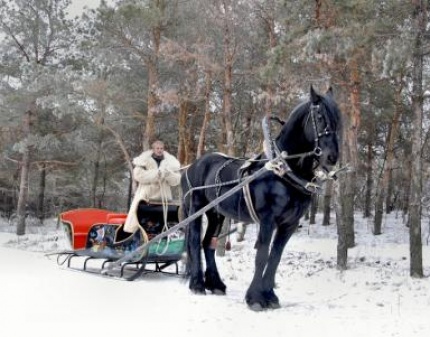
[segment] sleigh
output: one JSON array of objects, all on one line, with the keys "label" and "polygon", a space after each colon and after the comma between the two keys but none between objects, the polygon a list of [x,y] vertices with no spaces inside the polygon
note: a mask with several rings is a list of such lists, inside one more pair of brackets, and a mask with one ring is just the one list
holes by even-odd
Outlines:
[{"label": "sleigh", "polygon": [[[134,233],[125,232],[123,228],[127,214],[102,209],[92,208],[75,209],[61,213],[59,219],[65,231],[67,240],[72,249],[57,253],[57,263],[69,269],[111,276],[126,280],[133,280],[149,272],[158,272],[180,274],[180,262],[183,256],[185,244],[185,236],[182,230],[175,231],[161,239],[155,237],[178,224],[178,206],[174,204],[164,205],[157,203],[143,205],[143,209],[139,209],[138,216],[140,225]],[[120,267],[115,275],[108,273],[111,264],[120,262]]]}]

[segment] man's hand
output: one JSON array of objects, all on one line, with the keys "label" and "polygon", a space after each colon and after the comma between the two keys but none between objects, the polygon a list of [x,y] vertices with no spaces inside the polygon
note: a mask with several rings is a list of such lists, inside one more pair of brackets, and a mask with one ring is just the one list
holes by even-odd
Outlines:
[{"label": "man's hand", "polygon": [[158,176],[160,180],[164,179],[168,177],[170,173],[170,171],[164,168],[158,170]]}]

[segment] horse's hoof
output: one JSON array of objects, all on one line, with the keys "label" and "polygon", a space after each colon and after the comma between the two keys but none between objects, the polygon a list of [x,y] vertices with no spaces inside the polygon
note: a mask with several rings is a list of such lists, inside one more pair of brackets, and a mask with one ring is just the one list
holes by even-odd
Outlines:
[{"label": "horse's hoof", "polygon": [[280,306],[279,302],[272,302],[268,304],[268,308],[271,309],[279,309],[281,308],[281,304]]},{"label": "horse's hoof", "polygon": [[197,282],[193,282],[193,283],[189,285],[189,289],[190,289],[192,293],[199,295],[206,295],[206,291],[204,286],[203,283]]},{"label": "horse's hoof", "polygon": [[260,312],[265,310],[265,308],[259,303],[255,303],[251,304],[248,304],[249,309],[255,312]]},{"label": "horse's hoof", "polygon": [[204,283],[205,289],[217,295],[225,295],[226,293],[226,286],[217,275],[215,276],[208,274],[206,274],[205,282]]},{"label": "horse's hoof", "polygon": [[210,285],[207,282],[205,285],[205,289],[213,294],[218,295],[226,295],[226,288],[223,284],[218,286],[218,287]]},{"label": "horse's hoof", "polygon": [[206,293],[205,289],[189,289],[191,290],[193,294],[198,295],[206,295]]}]

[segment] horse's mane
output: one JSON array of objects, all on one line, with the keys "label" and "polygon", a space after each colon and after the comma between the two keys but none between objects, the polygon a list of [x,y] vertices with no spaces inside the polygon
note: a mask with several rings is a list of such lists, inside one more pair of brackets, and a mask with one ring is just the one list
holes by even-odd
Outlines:
[{"label": "horse's mane", "polygon": [[325,106],[326,108],[326,115],[330,124],[330,126],[333,130],[337,132],[341,129],[342,125],[342,123],[341,114],[336,102],[334,100],[332,96],[332,94],[327,94],[323,96],[321,96],[321,100]]}]

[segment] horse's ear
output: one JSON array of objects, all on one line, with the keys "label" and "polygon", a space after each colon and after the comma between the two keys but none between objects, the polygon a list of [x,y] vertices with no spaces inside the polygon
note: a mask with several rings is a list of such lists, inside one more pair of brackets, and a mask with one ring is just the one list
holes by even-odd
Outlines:
[{"label": "horse's ear", "polygon": [[310,87],[310,99],[311,103],[316,104],[318,103],[319,99],[319,97],[317,93],[314,89],[312,85]]},{"label": "horse's ear", "polygon": [[333,88],[330,86],[327,91],[326,94],[328,96],[332,97],[332,98],[334,97]]}]

